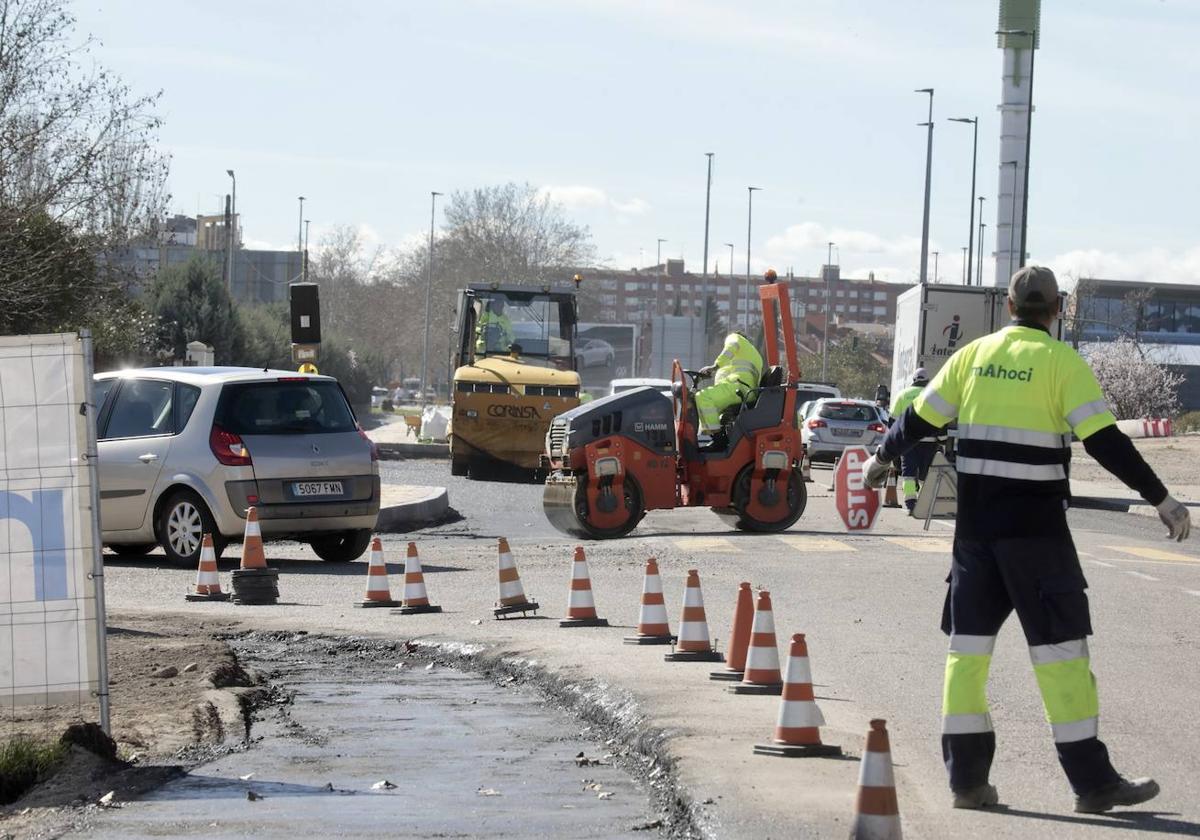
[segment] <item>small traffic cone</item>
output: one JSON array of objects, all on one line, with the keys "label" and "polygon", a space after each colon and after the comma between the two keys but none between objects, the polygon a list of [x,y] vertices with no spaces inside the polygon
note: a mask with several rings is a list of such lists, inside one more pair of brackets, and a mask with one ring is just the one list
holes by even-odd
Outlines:
[{"label": "small traffic cone", "polygon": [[888,472],[885,482],[885,492],[884,507],[893,508],[900,508],[897,492],[897,475],[894,468]]},{"label": "small traffic cone", "polygon": [[726,689],[731,692],[739,694],[782,694],[783,686],[780,670],[772,607],[769,592],[759,591],[743,678],[741,682]]},{"label": "small traffic cone", "polygon": [[602,618],[598,618],[592,594],[589,569],[583,548],[578,546],[575,549],[567,608],[567,617],[559,622],[560,627],[601,627],[608,626],[608,621]]},{"label": "small traffic cone", "polygon": [[277,603],[279,595],[278,588],[278,570],[267,567],[257,509],[251,506],[247,511],[240,567],[232,572],[233,603],[240,605],[272,605]]},{"label": "small traffic cone", "polygon": [[400,609],[394,612],[398,614],[440,613],[442,608],[429,602],[423,576],[423,571],[415,542],[408,542],[405,567],[403,604]]},{"label": "small traffic cone", "polygon": [[750,582],[743,582],[739,584],[732,626],[727,647],[727,669],[710,672],[710,679],[724,681],[740,681],[744,674],[746,657],[751,633],[754,614],[754,605]]},{"label": "small traffic cone", "polygon": [[840,746],[821,743],[819,728],[826,723],[816,703],[813,692],[811,671],[804,634],[796,634],[792,637],[779,714],[773,743],[753,746],[754,754],[788,757],[805,757],[841,755]]},{"label": "small traffic cone", "polygon": [[855,817],[849,840],[901,840],[902,834],[889,741],[885,720],[875,719],[871,721],[861,762]]},{"label": "small traffic cone", "polygon": [[500,537],[498,544],[498,563],[499,597],[496,607],[493,611],[494,617],[498,618],[520,612],[524,618],[527,612],[535,611],[541,607],[535,602],[527,599],[506,538]]},{"label": "small traffic cone", "polygon": [[356,606],[367,608],[382,607],[396,607],[400,604],[391,597],[389,580],[380,537],[375,537],[372,542],[369,561],[366,593],[363,601]]},{"label": "small traffic cone", "polygon": [[676,637],[670,632],[663,594],[661,580],[656,558],[647,559],[637,635],[623,638],[625,643],[643,645],[660,645],[673,643]]},{"label": "small traffic cone", "polygon": [[240,567],[242,570],[255,569],[266,569],[267,566],[261,533],[261,529],[256,508],[252,506],[247,511],[244,539],[242,547]]},{"label": "small traffic cone", "polygon": [[229,593],[222,592],[220,584],[213,541],[210,534],[203,534],[202,543],[194,591],[184,596],[186,601],[227,601],[230,597]]},{"label": "small traffic cone", "polygon": [[698,570],[692,569],[688,573],[677,645],[674,651],[663,656],[665,661],[698,661],[717,662],[724,661],[724,657],[713,649],[710,640]]}]

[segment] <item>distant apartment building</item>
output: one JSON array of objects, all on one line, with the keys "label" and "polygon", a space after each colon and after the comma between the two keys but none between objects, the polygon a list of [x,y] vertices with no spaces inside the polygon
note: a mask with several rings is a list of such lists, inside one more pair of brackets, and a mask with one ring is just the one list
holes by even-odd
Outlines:
[{"label": "distant apartment building", "polygon": [[[592,269],[583,271],[585,288],[590,286],[599,309],[584,314],[585,319],[613,323],[638,323],[658,314],[699,314],[705,286],[726,325],[741,325],[748,307],[751,322],[761,317],[756,288],[762,278],[756,275],[748,285],[745,277],[715,274],[707,276],[685,271],[684,260],[667,260],[664,264],[643,269],[622,270]],[[795,316],[803,320],[808,316],[825,314],[827,293],[832,321],[843,323],[894,323],[896,298],[911,285],[880,282],[870,275],[866,279],[842,277],[838,266],[823,266],[819,277],[783,275],[780,280],[788,285]]]},{"label": "distant apartment building", "polygon": [[[201,215],[194,217],[177,214],[163,221],[156,241],[147,241],[130,247],[116,257],[117,262],[132,270],[145,287],[162,268],[185,264],[195,256],[208,261],[224,279],[228,270],[227,231],[225,215]],[[234,235],[231,292],[233,299],[240,303],[272,303],[288,301],[288,285],[301,279],[304,255],[298,250],[275,251],[243,248],[239,223],[236,214],[230,226]]]}]

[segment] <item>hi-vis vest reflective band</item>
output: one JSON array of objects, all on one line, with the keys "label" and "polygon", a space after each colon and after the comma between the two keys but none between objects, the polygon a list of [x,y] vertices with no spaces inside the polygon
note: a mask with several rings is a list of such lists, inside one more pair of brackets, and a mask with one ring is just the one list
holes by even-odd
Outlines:
[{"label": "hi-vis vest reflective band", "polygon": [[721,384],[728,381],[736,381],[748,389],[757,388],[762,372],[763,362],[761,355],[751,342],[737,333],[731,333],[726,338],[722,352],[715,358],[717,369],[714,380],[715,384]]},{"label": "hi-vis vest reflective band", "polygon": [[959,425],[957,468],[960,474],[1044,482],[1065,480],[1072,431],[1082,440],[1116,422],[1091,369],[1075,350],[1037,328],[1013,325],[972,342],[951,357],[913,404],[916,414],[939,428],[957,418]]}]

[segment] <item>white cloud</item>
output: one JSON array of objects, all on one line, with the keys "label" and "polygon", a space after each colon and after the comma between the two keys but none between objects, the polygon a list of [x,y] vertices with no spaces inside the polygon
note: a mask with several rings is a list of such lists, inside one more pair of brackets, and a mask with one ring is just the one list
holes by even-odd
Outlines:
[{"label": "white cloud", "polygon": [[651,209],[650,203],[639,197],[633,197],[626,200],[619,200],[609,196],[605,190],[595,187],[583,185],[547,185],[539,189],[540,194],[548,196],[554,201],[569,209],[609,209],[621,215],[643,215]]},{"label": "white cloud", "polygon": [[1092,249],[1077,249],[1056,256],[1043,262],[1054,270],[1065,283],[1083,277],[1105,279],[1200,284],[1200,246],[1194,246],[1181,252],[1174,252],[1161,248],[1148,249],[1140,252],[1121,253]]}]

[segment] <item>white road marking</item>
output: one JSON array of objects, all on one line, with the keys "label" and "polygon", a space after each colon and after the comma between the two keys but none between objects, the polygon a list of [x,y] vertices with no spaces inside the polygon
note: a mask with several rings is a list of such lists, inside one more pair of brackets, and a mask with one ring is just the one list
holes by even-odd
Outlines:
[{"label": "white road marking", "polygon": [[1090,564],[1102,567],[1109,568],[1113,568],[1113,564],[1104,562],[1099,560],[1092,559],[1088,561]]},{"label": "white road marking", "polygon": [[785,535],[778,538],[783,542],[796,550],[818,552],[853,552],[858,551],[855,547],[841,540],[813,535]]},{"label": "white road marking", "polygon": [[1124,573],[1128,575],[1151,581],[1159,581],[1159,578],[1140,572],[1130,570],[1126,570]]},{"label": "white road marking", "polygon": [[918,552],[947,554],[951,552],[953,547],[952,541],[938,538],[914,537],[884,537],[886,541],[907,549]]},{"label": "white road marking", "polygon": [[1193,596],[1200,597],[1200,591],[1194,590],[1183,590],[1185,593]]},{"label": "white road marking", "polygon": [[716,537],[687,537],[683,538],[675,538],[674,543],[680,550],[691,551],[725,553],[741,553],[742,549],[728,539]]},{"label": "white road marking", "polygon": [[1078,555],[1083,557],[1092,558],[1096,556],[1088,552],[1081,551],[1077,551]]}]

